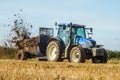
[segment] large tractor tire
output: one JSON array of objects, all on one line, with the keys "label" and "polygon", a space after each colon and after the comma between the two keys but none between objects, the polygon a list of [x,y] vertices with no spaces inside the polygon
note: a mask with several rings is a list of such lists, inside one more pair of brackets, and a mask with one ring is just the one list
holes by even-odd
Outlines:
[{"label": "large tractor tire", "polygon": [[107,51],[105,49],[104,51],[104,56],[94,57],[92,58],[92,62],[95,63],[107,63],[108,59]]},{"label": "large tractor tire", "polygon": [[48,44],[46,52],[48,62],[49,61],[60,61],[61,59],[61,53],[59,43],[56,41],[50,41],[52,42],[48,42],[50,43]]},{"label": "large tractor tire", "polygon": [[17,55],[17,59],[20,60],[27,60],[27,53],[23,53],[25,52],[22,50],[18,50]]},{"label": "large tractor tire", "polygon": [[70,52],[70,62],[74,62],[78,63],[81,62],[79,63],[84,63],[86,58],[85,55],[85,54],[82,48],[81,48],[77,46],[75,47],[73,47]]}]

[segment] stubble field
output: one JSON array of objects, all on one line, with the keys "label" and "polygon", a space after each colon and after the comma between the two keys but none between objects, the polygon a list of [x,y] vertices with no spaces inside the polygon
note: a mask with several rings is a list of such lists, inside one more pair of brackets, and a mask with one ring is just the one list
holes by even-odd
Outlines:
[{"label": "stubble field", "polygon": [[1,59],[3,60],[0,60],[0,80],[120,80],[120,61],[118,60],[109,60],[107,64],[94,64],[90,62],[92,61],[88,61],[85,63],[71,63],[66,61],[62,62],[50,62],[46,61],[30,60],[26,61],[10,60],[6,59],[6,60]]}]

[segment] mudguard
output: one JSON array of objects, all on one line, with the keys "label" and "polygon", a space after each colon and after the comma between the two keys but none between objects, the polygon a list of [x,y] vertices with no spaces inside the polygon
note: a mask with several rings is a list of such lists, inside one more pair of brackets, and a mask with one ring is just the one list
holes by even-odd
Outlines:
[{"label": "mudguard", "polygon": [[65,47],[65,45],[63,41],[60,37],[57,36],[57,37],[50,38],[48,42],[49,44],[49,42],[54,40],[58,42],[61,50],[60,49],[61,53],[64,51]]}]

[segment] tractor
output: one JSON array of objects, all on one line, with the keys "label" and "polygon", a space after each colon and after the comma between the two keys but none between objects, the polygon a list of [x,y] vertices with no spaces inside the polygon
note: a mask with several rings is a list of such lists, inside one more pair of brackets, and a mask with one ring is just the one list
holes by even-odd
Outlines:
[{"label": "tractor", "polygon": [[84,25],[74,24],[70,23],[66,24],[67,23],[59,24],[55,23],[55,25],[57,29],[58,32],[56,37],[53,37],[54,33],[54,32],[53,28],[48,28],[40,27],[39,32],[39,36],[31,38],[32,39],[25,39],[21,41],[18,41],[17,45],[19,49],[17,55],[17,59],[22,60],[26,60],[30,58],[34,58],[39,57],[40,61],[42,59],[47,59],[49,61],[63,61],[64,59],[68,59],[70,62],[83,63],[87,60],[85,59],[92,59],[92,62],[95,63],[107,63],[108,58],[107,51],[101,46],[103,45],[97,45],[95,40],[94,40],[89,36],[92,34],[93,30],[92,28],[86,28],[86,26]]},{"label": "tractor", "polygon": [[60,24],[56,24],[58,23],[54,24],[57,26],[58,31],[57,36],[49,39],[47,43],[48,43],[46,50],[46,54],[48,62],[49,61],[60,61],[64,59],[69,59],[70,62],[84,63],[86,60],[87,59],[92,59],[92,62],[95,63],[107,63],[108,58],[107,56],[107,52],[102,46],[104,45],[97,45],[95,40],[93,40],[90,36],[92,33],[93,29],[91,28],[86,28],[86,26],[85,25],[73,24],[72,23],[66,24],[67,23]]}]

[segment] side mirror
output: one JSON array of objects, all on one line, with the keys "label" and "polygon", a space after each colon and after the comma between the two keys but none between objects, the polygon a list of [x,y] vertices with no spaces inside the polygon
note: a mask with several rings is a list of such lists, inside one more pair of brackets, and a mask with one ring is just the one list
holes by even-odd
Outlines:
[{"label": "side mirror", "polygon": [[90,32],[93,32],[93,30],[94,29],[90,28]]}]

